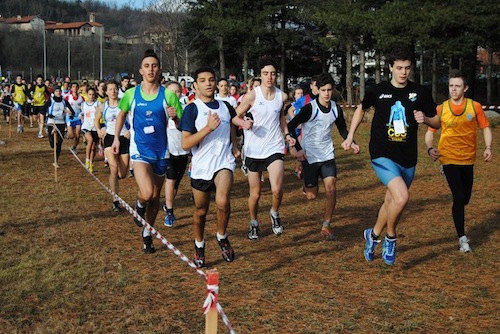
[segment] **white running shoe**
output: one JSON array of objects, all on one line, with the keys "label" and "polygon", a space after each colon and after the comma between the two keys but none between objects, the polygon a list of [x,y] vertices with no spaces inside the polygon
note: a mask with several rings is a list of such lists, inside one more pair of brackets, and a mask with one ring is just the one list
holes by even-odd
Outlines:
[{"label": "white running shoe", "polygon": [[465,235],[459,238],[459,240],[460,252],[465,253],[471,252],[471,247],[470,249],[469,242],[470,241]]}]

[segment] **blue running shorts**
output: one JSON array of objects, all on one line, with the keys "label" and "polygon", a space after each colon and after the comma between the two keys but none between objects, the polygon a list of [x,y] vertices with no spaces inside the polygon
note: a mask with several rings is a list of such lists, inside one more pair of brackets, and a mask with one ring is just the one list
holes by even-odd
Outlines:
[{"label": "blue running shorts", "polygon": [[375,172],[383,184],[387,186],[389,182],[393,179],[397,177],[402,177],[404,181],[408,188],[409,188],[414,178],[415,172],[415,166],[408,168],[402,166],[388,158],[381,157],[372,160],[372,166]]}]

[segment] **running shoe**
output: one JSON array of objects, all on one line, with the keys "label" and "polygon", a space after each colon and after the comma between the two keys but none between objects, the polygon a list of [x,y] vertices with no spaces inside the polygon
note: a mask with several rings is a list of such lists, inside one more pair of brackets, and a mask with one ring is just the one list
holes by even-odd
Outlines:
[{"label": "running shoe", "polygon": [[277,217],[273,217],[271,213],[270,215],[272,224],[272,229],[274,234],[279,235],[280,235],[283,233],[283,229],[279,215],[279,213],[277,213]]},{"label": "running shoe", "polygon": [[40,132],[39,134],[38,132],[37,138],[42,139],[40,138],[44,138],[44,135]]},{"label": "running shoe", "polygon": [[121,211],[121,207],[120,207],[118,202],[114,202],[112,207],[112,211],[115,212],[119,212]]},{"label": "running shoe", "polygon": [[204,247],[197,248],[196,244],[194,245],[195,251],[193,261],[197,268],[201,268],[205,266],[205,260]]},{"label": "running shoe", "polygon": [[85,166],[88,170],[90,166],[90,160],[86,160],[85,162]]},{"label": "running shoe", "polygon": [[326,240],[334,240],[335,238],[332,227],[329,225],[323,225],[321,231],[321,235],[325,236]]},{"label": "running shoe", "polygon": [[[137,203],[139,202],[137,200],[136,202],[136,211],[138,215],[144,219],[147,205],[143,205],[145,206],[142,208],[138,207]],[[134,222],[137,226],[142,227],[143,227],[142,223],[136,218],[134,216]]]},{"label": "running shoe", "polygon": [[165,202],[162,206],[162,210],[165,212],[167,212],[167,209],[166,204]]},{"label": "running shoe", "polygon": [[459,243],[460,249],[459,247],[460,252],[465,253],[471,252],[471,247],[470,249],[469,242],[470,241],[465,235],[459,238]]},{"label": "running shoe", "polygon": [[244,176],[248,176],[248,171],[249,171],[247,166],[243,164],[241,167],[242,173],[243,171]]},{"label": "running shoe", "polygon": [[374,257],[374,253],[375,249],[380,242],[380,240],[375,240],[372,238],[372,234],[373,228],[369,228],[364,230],[364,234],[363,234],[366,241],[365,243],[364,254],[366,261],[372,261]]},{"label": "running shoe", "polygon": [[55,168],[59,168],[60,167],[57,163],[53,163],[53,165]]},{"label": "running shoe", "polygon": [[93,163],[90,163],[89,167],[88,168],[89,172],[92,173],[93,173],[94,169],[94,167]]},{"label": "running shoe", "polygon": [[396,239],[390,239],[386,236],[384,240],[382,252],[382,257],[384,261],[387,265],[393,265],[395,261],[396,253]]},{"label": "running shoe", "polygon": [[105,167],[109,167],[109,164],[106,158],[104,161],[104,165]]},{"label": "running shoe", "polygon": [[221,253],[223,258],[226,262],[231,262],[234,260],[235,254],[234,256],[234,251],[227,237],[226,238],[218,241],[219,245],[221,249]]},{"label": "running shoe", "polygon": [[248,238],[251,240],[258,240],[259,238],[259,228],[258,224],[257,226],[250,225],[250,227],[248,233]]},{"label": "running shoe", "polygon": [[148,236],[144,237],[143,235],[143,243],[144,243],[143,247],[144,253],[155,253],[156,251],[156,250],[153,244],[152,236]]},{"label": "running shoe", "polygon": [[172,227],[176,219],[173,213],[174,212],[167,211],[166,214],[164,222],[164,225],[168,227]]}]

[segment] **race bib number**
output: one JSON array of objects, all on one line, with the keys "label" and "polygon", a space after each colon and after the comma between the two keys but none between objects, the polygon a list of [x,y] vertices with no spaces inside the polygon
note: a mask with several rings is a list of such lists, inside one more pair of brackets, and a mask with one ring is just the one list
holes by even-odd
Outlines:
[{"label": "race bib number", "polygon": [[404,121],[402,120],[396,120],[393,122],[395,133],[396,135],[400,135],[406,133],[405,127],[404,125]]},{"label": "race bib number", "polygon": [[155,132],[154,126],[152,124],[151,126],[147,126],[143,128],[145,134],[151,134]]}]

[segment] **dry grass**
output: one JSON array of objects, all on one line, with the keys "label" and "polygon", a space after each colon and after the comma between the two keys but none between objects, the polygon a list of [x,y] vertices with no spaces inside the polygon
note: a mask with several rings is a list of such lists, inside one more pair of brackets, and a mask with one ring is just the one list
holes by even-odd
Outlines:
[{"label": "dry grass", "polygon": [[[293,176],[294,162],[287,156],[284,200],[281,211],[286,232],[280,237],[275,237],[266,221],[270,203],[270,189],[266,182],[261,201],[262,238],[256,243],[246,238],[248,220],[247,203],[248,186],[240,170],[236,173],[232,199],[232,216],[229,231],[237,258],[233,264],[223,263],[215,239],[214,208],[212,203],[207,225],[207,265],[220,271],[220,302],[237,333],[499,333],[500,329],[498,307],[500,278],[498,269],[500,208],[498,167],[500,156],[498,145],[494,145],[495,161],[489,164],[477,163],[472,201],[466,210],[466,230],[472,241],[473,254],[460,254],[450,213],[451,197],[445,181],[438,173],[438,165],[429,162],[422,144],[417,176],[411,190],[411,199],[398,230],[398,257],[395,267],[388,267],[378,258],[372,263],[365,262],[362,255],[362,230],[374,222],[384,191],[370,167],[367,152],[368,124],[364,123],[357,138],[364,150],[358,157],[338,150],[338,201],[334,224],[338,239],[333,242],[324,242],[319,233],[323,207],[323,195],[315,201],[306,202],[300,190],[301,184]],[[0,221],[0,305],[0,333],[204,333],[202,306],[205,295],[205,283],[198,274],[166,249],[151,255],[142,254],[140,232],[127,213],[111,214],[111,198],[76,161],[67,150],[67,141],[60,160],[59,183],[54,182],[48,139],[38,140],[34,128],[9,139],[6,125],[2,124],[0,139],[7,143],[0,145],[0,203],[2,210]],[[192,255],[191,201],[189,184],[186,178],[181,185],[176,212],[178,220],[172,230],[163,226],[161,213],[156,222],[160,233],[188,256]],[[121,180],[122,198],[133,204],[137,187],[133,178]],[[107,171],[98,160],[95,175],[107,184]],[[500,138],[500,129],[493,128],[494,138]],[[228,332],[220,321],[220,333]]]}]

